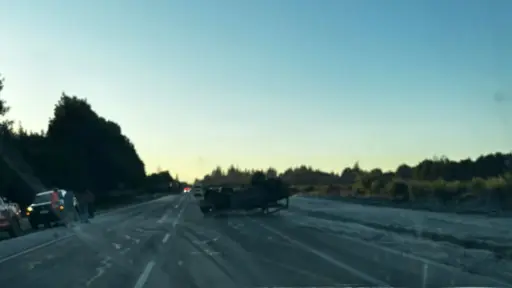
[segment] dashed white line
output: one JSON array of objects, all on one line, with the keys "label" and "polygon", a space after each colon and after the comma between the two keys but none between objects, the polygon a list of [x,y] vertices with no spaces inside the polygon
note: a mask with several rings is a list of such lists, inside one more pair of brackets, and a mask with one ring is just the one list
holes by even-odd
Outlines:
[{"label": "dashed white line", "polygon": [[169,232],[168,234],[167,232],[162,240],[162,243],[165,244],[168,240],[170,236]]},{"label": "dashed white line", "polygon": [[[168,216],[167,210],[166,212],[157,222],[158,224],[162,224],[163,223],[167,220]],[[174,208],[178,208],[182,203],[184,199],[184,197],[181,197],[177,205],[174,206]]]},{"label": "dashed white line", "polygon": [[91,278],[87,281],[86,286],[89,287],[93,282],[104,274],[108,268],[109,268],[113,265],[110,262],[111,258],[107,256],[100,262],[100,266],[97,268],[96,269],[97,273]]},{"label": "dashed white line", "polygon": [[185,207],[182,209],[181,209],[177,216],[174,220],[172,224],[173,228],[175,228],[178,222],[181,217],[183,211]]},{"label": "dashed white line", "polygon": [[[180,210],[174,220],[172,224],[172,227],[175,228],[182,215],[183,212],[186,208],[188,203],[185,203]],[[181,203],[183,201],[180,201],[180,205]]]},{"label": "dashed white line", "polygon": [[422,288],[425,288],[427,284],[428,274],[428,264],[426,263],[424,263],[423,266]]},{"label": "dashed white line", "polygon": [[43,263],[40,261],[35,261],[33,262],[28,263],[28,270],[32,270],[33,269],[37,266]]},{"label": "dashed white line", "polygon": [[140,276],[139,277],[134,287],[135,288],[142,288],[145,284],[155,264],[155,262],[153,261],[149,261],[151,262],[148,262],[144,270]]},{"label": "dashed white line", "polygon": [[167,217],[168,217],[167,214],[165,214],[156,222],[159,224],[161,224],[166,221]]}]

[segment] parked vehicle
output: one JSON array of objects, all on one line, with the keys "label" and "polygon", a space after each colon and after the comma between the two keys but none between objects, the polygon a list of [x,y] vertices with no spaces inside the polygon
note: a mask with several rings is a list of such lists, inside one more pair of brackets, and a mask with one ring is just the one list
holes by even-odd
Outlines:
[{"label": "parked vehicle", "polygon": [[202,201],[204,197],[204,189],[202,184],[198,183],[196,183],[191,189],[190,191],[193,195],[198,201]]},{"label": "parked vehicle", "polygon": [[22,231],[20,223],[21,213],[17,212],[17,209],[19,209],[19,205],[15,203],[10,202],[6,199],[0,196],[0,231],[5,231],[9,233],[10,237],[17,237],[22,235]]},{"label": "parked vehicle", "polygon": [[53,190],[47,191],[36,194],[33,204],[27,207],[26,215],[27,215],[30,224],[33,229],[37,229],[41,224],[48,228],[55,224],[57,225],[64,224],[65,218],[65,213],[67,213],[69,208],[77,210],[78,203],[75,196],[73,199],[73,207],[66,207],[65,204],[64,198],[67,191],[59,189]]}]

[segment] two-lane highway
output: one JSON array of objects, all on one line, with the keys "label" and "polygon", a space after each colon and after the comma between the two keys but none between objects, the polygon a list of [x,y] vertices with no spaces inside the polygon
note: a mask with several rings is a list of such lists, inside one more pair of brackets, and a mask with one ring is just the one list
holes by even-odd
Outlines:
[{"label": "two-lane highway", "polygon": [[138,288],[179,287],[211,288],[216,287],[295,287],[349,285],[411,287],[468,286],[506,286],[507,284],[494,279],[464,272],[455,268],[435,263],[367,243],[311,225],[305,225],[289,212],[270,216],[255,216],[233,215],[221,217],[203,217],[191,195],[180,196],[169,196],[132,208],[96,217],[91,224],[81,225],[67,231],[71,236],[41,248],[0,260],[0,282],[7,287],[32,287],[39,284],[48,287],[134,287]]}]

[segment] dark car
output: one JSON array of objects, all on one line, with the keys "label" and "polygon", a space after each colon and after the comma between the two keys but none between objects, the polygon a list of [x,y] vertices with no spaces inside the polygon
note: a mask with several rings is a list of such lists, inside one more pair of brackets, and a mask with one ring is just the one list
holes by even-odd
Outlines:
[{"label": "dark car", "polygon": [[54,224],[63,224],[64,222],[65,210],[70,209],[76,209],[76,200],[73,201],[73,207],[65,207],[64,196],[67,192],[64,190],[53,190],[36,194],[34,201],[27,209],[26,214],[30,224],[33,229],[38,229],[38,226],[42,224],[49,229]]}]

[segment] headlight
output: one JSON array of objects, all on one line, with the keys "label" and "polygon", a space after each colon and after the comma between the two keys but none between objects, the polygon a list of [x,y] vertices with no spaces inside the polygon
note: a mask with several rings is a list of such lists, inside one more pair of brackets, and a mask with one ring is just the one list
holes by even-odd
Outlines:
[{"label": "headlight", "polygon": [[28,208],[27,206],[27,211],[29,212],[33,211],[33,208],[29,206]]}]

